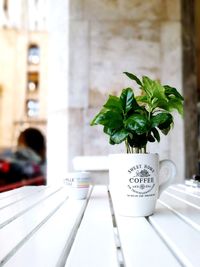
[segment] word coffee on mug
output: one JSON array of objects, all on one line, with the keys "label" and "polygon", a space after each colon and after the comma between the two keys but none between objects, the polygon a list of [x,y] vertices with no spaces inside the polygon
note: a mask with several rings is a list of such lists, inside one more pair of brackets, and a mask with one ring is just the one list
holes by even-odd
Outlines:
[{"label": "word coffee on mug", "polygon": [[108,157],[110,162],[109,169],[110,186],[112,194],[117,203],[116,207],[119,213],[119,214],[127,216],[148,216],[154,213],[156,202],[160,195],[173,181],[176,174],[176,165],[170,160],[166,159],[160,161],[158,154],[113,154]]},{"label": "word coffee on mug", "polygon": [[88,172],[70,172],[69,174],[68,172],[66,179],[65,178],[65,183],[69,188],[69,195],[74,198],[77,199],[84,199],[87,197],[89,189],[90,183],[90,173]]}]

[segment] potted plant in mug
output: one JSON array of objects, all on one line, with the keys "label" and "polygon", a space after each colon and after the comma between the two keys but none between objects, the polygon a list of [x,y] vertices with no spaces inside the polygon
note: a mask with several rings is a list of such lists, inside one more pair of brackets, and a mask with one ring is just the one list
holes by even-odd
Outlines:
[{"label": "potted plant in mug", "polygon": [[[175,166],[170,160],[164,160],[160,162],[157,154],[147,153],[147,144],[150,142],[160,141],[160,134],[167,135],[172,128],[174,123],[172,112],[177,110],[182,116],[183,112],[183,98],[176,88],[167,85],[163,85],[159,82],[144,75],[141,80],[135,75],[128,72],[123,73],[136,83],[141,91],[141,95],[135,96],[132,88],[127,88],[123,89],[119,97],[110,94],[108,99],[100,111],[91,122],[91,125],[102,125],[104,133],[109,136],[109,144],[114,145],[124,142],[127,154],[116,154],[110,155],[110,184],[116,198],[120,198],[120,202],[126,203],[121,208],[126,215],[145,216],[153,213],[155,207],[155,203],[159,193],[168,186],[175,174]],[[164,166],[168,169],[167,181],[159,186],[159,169]],[[151,201],[151,207],[148,207]],[[138,205],[137,201],[141,203]]]}]

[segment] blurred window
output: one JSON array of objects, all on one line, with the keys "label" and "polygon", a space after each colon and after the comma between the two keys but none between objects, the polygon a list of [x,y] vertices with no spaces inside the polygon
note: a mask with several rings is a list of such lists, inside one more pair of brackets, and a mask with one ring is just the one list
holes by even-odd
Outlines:
[{"label": "blurred window", "polygon": [[38,117],[39,113],[39,104],[38,100],[30,99],[28,101],[27,99],[26,106],[26,112],[28,117]]},{"label": "blurred window", "polygon": [[28,49],[28,62],[29,64],[33,64],[35,65],[39,64],[40,60],[40,50],[38,46],[34,44],[31,44]]},{"label": "blurred window", "polygon": [[39,82],[39,73],[37,72],[28,72],[27,83],[27,89],[29,92],[33,92],[37,90],[38,90]]}]

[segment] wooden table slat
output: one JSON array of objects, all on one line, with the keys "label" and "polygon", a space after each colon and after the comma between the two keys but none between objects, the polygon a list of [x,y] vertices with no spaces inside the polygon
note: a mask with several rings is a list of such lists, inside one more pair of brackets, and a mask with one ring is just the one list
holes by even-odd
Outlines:
[{"label": "wooden table slat", "polygon": [[195,206],[188,205],[187,202],[181,200],[183,199],[179,198],[176,198],[173,194],[163,193],[161,197],[158,202],[159,202],[176,213],[178,215],[184,220],[188,222],[191,226],[200,231],[200,213],[199,209]]},{"label": "wooden table slat", "polygon": [[[9,199],[9,197],[11,197],[20,193],[23,192],[29,191],[29,192],[34,188],[37,186],[25,186],[23,187],[17,188],[12,190],[1,193],[0,194],[0,201],[6,198]],[[36,188],[39,190],[42,188],[40,187]],[[45,188],[44,185],[43,188]]]},{"label": "wooden table slat", "polygon": [[[73,233],[76,229],[86,205],[86,200],[82,200],[78,202],[69,200],[64,202],[48,220],[35,230],[34,230],[52,211],[60,203],[66,198],[65,191],[64,192],[54,195],[56,196],[46,200],[46,203],[38,207],[34,207],[35,211],[32,210],[30,216],[27,212],[22,218],[19,219],[18,223],[22,225],[22,220],[24,223],[24,227],[29,221],[29,223],[25,230],[23,228],[22,233],[25,231],[26,236],[31,230],[34,233],[29,236],[29,240],[24,243],[19,249],[5,265],[6,266],[21,266],[38,267],[49,266],[55,267],[60,260],[60,258],[64,252],[64,249],[67,250],[67,246],[70,246],[71,239],[73,239]],[[20,233],[18,236],[18,243],[24,236]],[[13,226],[13,232],[17,226],[17,222],[15,222]],[[10,234],[10,229],[6,229],[8,236],[8,231]],[[12,244],[6,245],[11,248]],[[0,240],[4,239],[1,235]],[[13,235],[15,234],[11,232]],[[47,240],[47,242],[43,241]]]},{"label": "wooden table slat", "polygon": [[[165,244],[160,238],[145,217],[127,217],[116,214],[116,218],[119,235],[125,260],[125,266],[128,267],[138,266],[139,267],[147,267],[151,266],[156,267],[167,267],[171,266],[175,267],[179,267],[181,266]],[[116,203],[113,203],[115,209]]]},{"label": "wooden table slat", "polygon": [[31,193],[30,195],[30,191],[28,197],[25,191],[25,197],[20,199],[20,201],[13,202],[12,205],[10,205],[5,208],[0,210],[0,228],[1,228],[8,222],[15,219],[16,218],[21,214],[25,212],[36,205],[37,205],[42,201],[46,199],[52,195],[60,189],[58,188],[46,188],[46,190],[42,190],[38,191],[38,189],[34,188]]},{"label": "wooden table slat", "polygon": [[32,188],[27,188],[26,190],[18,192],[18,194],[13,194],[8,197],[9,198],[4,198],[0,200],[0,210],[4,208],[9,206],[10,205],[14,204],[19,201],[25,199],[23,198],[29,197],[33,194],[34,194],[43,190],[43,188],[39,187],[32,190]]},{"label": "wooden table slat", "polygon": [[194,196],[196,195],[190,194],[188,191],[188,195],[186,192],[184,192],[177,190],[172,189],[174,188],[170,188],[163,193],[164,194],[168,194],[174,198],[179,199],[184,202],[188,204],[189,205],[193,206],[200,210],[200,197]]},{"label": "wooden table slat", "polygon": [[200,241],[200,232],[196,230],[174,213],[158,202],[157,204],[156,213],[152,216],[149,217],[149,220],[152,224],[156,230],[165,241],[179,260],[183,263],[184,266],[188,266],[199,267],[200,259],[200,254],[195,250],[199,247]]},{"label": "wooden table slat", "polygon": [[60,193],[55,195],[50,198],[48,198],[39,205],[36,206],[20,216],[19,217],[2,228],[0,232],[0,244],[4,244],[5,240],[7,240],[6,241],[5,245],[1,248],[0,253],[0,258],[3,258],[11,251],[24,239],[35,229],[36,229],[38,225],[40,225],[57,206],[65,200],[67,196],[66,195],[64,190],[63,189]]},{"label": "wooden table slat", "polygon": [[95,188],[89,202],[80,227],[65,266],[66,267],[111,267],[118,266],[117,256],[117,252],[115,242],[111,215],[107,189],[105,186],[100,186]]},{"label": "wooden table slat", "polygon": [[193,187],[183,184],[175,184],[174,186],[170,186],[170,188],[176,191],[180,190],[186,194],[189,194],[194,196],[195,197],[200,198],[200,186],[199,188],[197,187]]}]

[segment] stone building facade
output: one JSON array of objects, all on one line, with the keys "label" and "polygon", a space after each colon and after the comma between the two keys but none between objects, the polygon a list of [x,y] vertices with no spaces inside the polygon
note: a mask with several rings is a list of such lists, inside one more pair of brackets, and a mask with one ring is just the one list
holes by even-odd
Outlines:
[{"label": "stone building facade", "polygon": [[47,106],[46,95],[48,90],[47,85],[48,40],[46,17],[45,1],[36,1],[32,0],[26,1],[20,0],[12,1],[0,0],[0,63],[1,67],[0,82],[0,148],[6,148],[15,146],[20,131],[31,126],[39,128],[46,135]]}]

